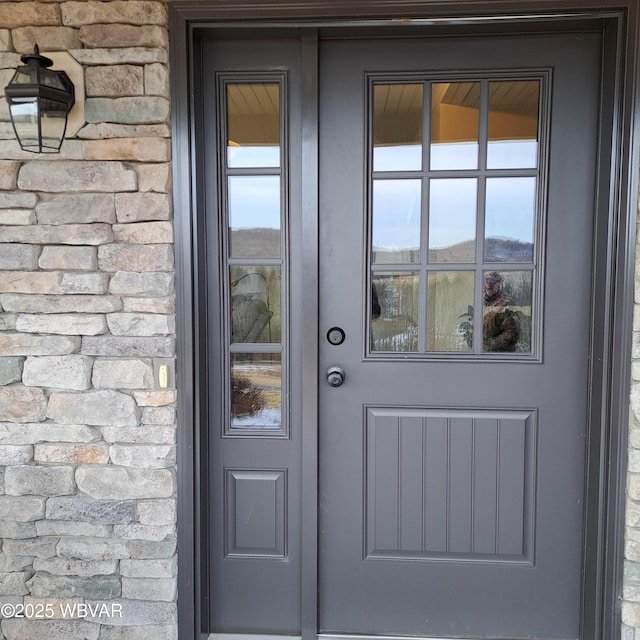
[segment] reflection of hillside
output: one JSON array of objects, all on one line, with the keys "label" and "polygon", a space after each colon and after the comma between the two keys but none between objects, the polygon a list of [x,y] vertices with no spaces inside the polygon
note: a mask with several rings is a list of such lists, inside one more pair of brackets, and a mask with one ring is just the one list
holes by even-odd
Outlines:
[{"label": "reflection of hillside", "polygon": [[263,258],[280,257],[280,243],[281,235],[279,229],[267,228],[245,228],[241,229],[232,229],[231,245],[232,247],[232,256],[235,258]]},{"label": "reflection of hillside", "polygon": [[[523,242],[514,239],[498,238],[488,238],[485,242],[485,251],[484,262],[515,262],[520,263],[533,261],[533,243]],[[475,262],[475,241],[470,240],[447,247],[429,250],[429,262],[434,263],[466,263]],[[392,250],[380,250],[374,248],[374,261],[379,264],[404,264],[418,261],[419,249],[411,248]]]}]

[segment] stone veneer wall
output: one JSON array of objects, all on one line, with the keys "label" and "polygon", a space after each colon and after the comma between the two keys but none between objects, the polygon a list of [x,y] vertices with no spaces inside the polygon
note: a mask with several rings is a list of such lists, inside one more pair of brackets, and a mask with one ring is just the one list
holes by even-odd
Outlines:
[{"label": "stone veneer wall", "polygon": [[[152,359],[175,357],[173,228],[170,189],[170,151],[167,8],[165,2],[129,0],[105,2],[56,0],[28,2],[0,2],[0,89],[9,82],[22,53],[32,52],[36,41],[43,52],[68,51],[83,67],[85,82],[85,125],[74,138],[64,141],[61,154],[46,156],[21,152],[14,138],[4,97],[0,101],[0,603],[0,638],[10,640],[47,639],[174,640],[176,636],[175,390],[156,390]],[[104,602],[110,605],[96,616],[73,616],[61,604]],[[24,605],[44,619],[6,618],[12,605]]]},{"label": "stone veneer wall", "polygon": [[[75,138],[64,142],[61,154],[48,157],[22,153],[14,139],[4,99],[0,99],[0,563],[0,605],[34,605],[34,611],[56,619],[32,620],[0,617],[0,640],[57,639],[176,640],[175,478],[175,391],[156,391],[152,358],[173,358],[175,345],[170,153],[167,10],[164,2],[130,0],[92,1],[0,1],[0,89],[8,83],[22,53],[31,52],[36,41],[43,51],[68,51],[84,68],[86,91],[86,124]],[[634,323],[634,362],[631,410],[623,638],[640,640],[640,305]],[[114,615],[68,617],[59,605],[102,602],[118,605],[106,611]],[[640,304],[640,278],[635,299]]]}]

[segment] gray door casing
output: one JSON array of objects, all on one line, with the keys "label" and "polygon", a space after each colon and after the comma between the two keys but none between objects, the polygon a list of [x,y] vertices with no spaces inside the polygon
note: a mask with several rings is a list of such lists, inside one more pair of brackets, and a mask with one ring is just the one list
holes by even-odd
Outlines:
[{"label": "gray door casing", "polygon": [[[601,291],[591,312],[590,425],[586,463],[587,471],[581,637],[616,637],[620,623],[617,599],[621,583],[621,552],[629,365],[635,216],[637,178],[632,171],[637,153],[637,140],[630,135],[635,93],[633,68],[636,63],[636,3],[627,3],[622,10],[603,8],[603,3],[554,3],[553,11],[580,13],[580,21],[558,15],[539,23],[535,17],[547,3],[518,3],[518,16],[511,18],[522,30],[544,30],[551,28],[596,30],[602,33],[605,70],[602,92],[607,97],[601,113],[593,261],[594,290]],[[284,23],[309,25],[310,18],[333,30],[344,29],[343,16],[351,17],[350,29],[370,27],[373,14],[384,28],[396,28],[390,19],[402,15],[434,17],[437,31],[439,19],[448,24],[443,30],[473,30],[478,27],[457,25],[478,16],[495,31],[504,6],[493,2],[397,3],[392,6],[372,1],[353,6],[341,3],[283,3],[279,4],[174,2],[170,4],[173,83],[174,188],[178,282],[179,446],[179,621],[181,637],[202,638],[208,633],[207,611],[208,539],[206,520],[208,505],[206,420],[208,400],[205,353],[206,283],[202,269],[207,240],[203,233],[203,165],[199,137],[204,117],[199,105],[198,65],[190,63],[186,51],[197,52],[202,35],[224,25],[226,32],[245,28],[282,29]],[[314,425],[317,412],[317,304],[312,296],[307,303],[300,353],[307,366],[300,382],[304,421],[311,426],[302,443],[301,515],[301,624],[303,637],[314,638],[318,630],[316,599],[317,569],[317,437]],[[308,113],[302,124],[301,176],[307,188],[301,205],[311,216],[301,233],[301,250],[312,265],[316,259],[317,197],[317,84],[303,73],[302,99]],[[317,68],[317,31],[306,28],[301,45],[303,70]],[[308,265],[300,275],[306,291],[317,290],[317,271]]]}]

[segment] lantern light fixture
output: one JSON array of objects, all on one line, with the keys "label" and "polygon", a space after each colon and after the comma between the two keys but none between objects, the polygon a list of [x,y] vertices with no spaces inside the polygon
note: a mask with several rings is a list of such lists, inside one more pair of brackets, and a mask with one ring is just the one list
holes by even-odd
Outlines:
[{"label": "lantern light fixture", "polygon": [[75,93],[74,86],[65,71],[55,71],[48,68],[53,65],[53,60],[41,55],[36,43],[33,54],[27,54],[20,57],[25,66],[19,66],[10,82],[5,88],[5,95],[9,108],[13,128],[22,150],[38,153],[58,153],[65,135],[68,114],[75,102]]}]

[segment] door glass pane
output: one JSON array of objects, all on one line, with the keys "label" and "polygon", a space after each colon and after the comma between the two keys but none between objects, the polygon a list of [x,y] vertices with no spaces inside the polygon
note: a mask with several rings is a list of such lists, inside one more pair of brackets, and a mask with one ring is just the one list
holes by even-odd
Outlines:
[{"label": "door glass pane", "polygon": [[428,281],[427,304],[427,350],[437,352],[466,352],[472,350],[473,331],[469,332],[469,316],[473,314],[474,290],[475,273],[468,271],[429,272]]},{"label": "door glass pane", "polygon": [[483,302],[483,352],[510,352],[531,353],[531,331],[533,276],[531,271],[489,271],[484,273]]},{"label": "door glass pane", "polygon": [[374,85],[373,152],[373,166],[375,171],[421,170],[422,164],[423,84],[418,84]]},{"label": "door glass pane", "polygon": [[236,265],[231,267],[230,274],[232,337],[232,343],[281,343],[281,268],[277,266],[240,266]]},{"label": "door glass pane", "polygon": [[228,180],[228,189],[230,236],[230,258],[276,258],[280,256],[281,235],[280,176],[231,176]]},{"label": "door glass pane", "polygon": [[282,377],[281,354],[247,353],[233,353],[231,364],[231,429],[280,429],[282,425]]},{"label": "door glass pane", "polygon": [[467,263],[475,261],[476,253],[475,239],[476,235],[477,179],[471,179],[443,179],[431,180],[429,199],[429,261],[433,263]]},{"label": "door glass pane", "polygon": [[536,177],[513,178],[489,178],[486,182],[485,237],[485,262],[533,262],[535,209],[536,201]]},{"label": "door glass pane", "polygon": [[418,329],[419,313],[418,309],[419,289],[419,275],[415,272],[377,272],[372,274],[371,349],[375,351],[410,352],[418,350]]},{"label": "door glass pane", "polygon": [[421,208],[421,180],[409,179],[407,180],[375,180],[373,186],[373,211],[372,256],[374,263],[407,263],[419,261],[420,248]]},{"label": "door glass pane", "polygon": [[433,83],[432,89],[430,166],[432,170],[458,169],[476,169],[478,164],[479,107],[480,103],[480,82],[448,82],[446,83]]},{"label": "door glass pane", "polygon": [[280,140],[279,83],[234,83],[226,85],[227,123],[227,165],[232,168],[243,167],[280,167]]},{"label": "door glass pane", "polygon": [[533,168],[537,166],[538,146],[538,117],[540,86],[539,80],[506,80],[489,82],[488,146],[487,163],[488,168]]}]

